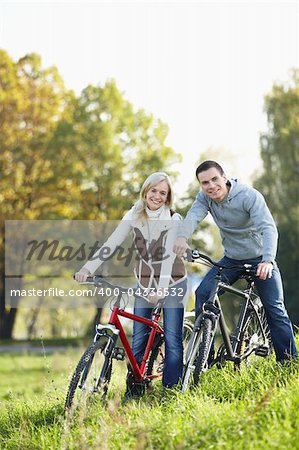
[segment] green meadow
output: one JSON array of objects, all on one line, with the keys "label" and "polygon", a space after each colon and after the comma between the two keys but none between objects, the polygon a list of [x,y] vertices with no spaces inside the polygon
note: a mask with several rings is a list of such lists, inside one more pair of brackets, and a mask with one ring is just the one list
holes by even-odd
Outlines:
[{"label": "green meadow", "polygon": [[125,371],[125,363],[116,363],[106,404],[96,401],[64,416],[64,401],[69,379],[83,349],[72,349],[42,355],[35,353],[8,353],[0,355],[0,449],[125,449],[175,449],[179,450],[188,449],[299,449],[299,362],[281,367],[275,363],[273,356],[266,360],[257,358],[237,371],[229,364],[223,369],[213,368],[204,374],[198,387],[182,395],[178,390],[164,391],[159,380],[141,401],[123,402]]}]

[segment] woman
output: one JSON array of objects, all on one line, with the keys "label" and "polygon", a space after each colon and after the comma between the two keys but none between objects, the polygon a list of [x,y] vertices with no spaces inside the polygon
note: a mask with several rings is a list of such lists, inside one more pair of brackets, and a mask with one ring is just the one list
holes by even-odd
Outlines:
[{"label": "woman", "polygon": [[[148,301],[140,297],[135,299],[134,313],[140,316],[150,318],[154,306],[159,300],[164,299],[163,308],[163,316],[165,336],[165,358],[162,382],[164,387],[170,388],[177,385],[182,375],[183,365],[183,353],[182,334],[184,310],[183,303],[187,285],[186,274],[183,261],[174,254],[172,250],[176,234],[176,228],[181,217],[171,209],[173,201],[173,191],[169,177],[164,172],[157,172],[150,175],[145,181],[141,189],[139,201],[127,212],[116,229],[102,247],[108,248],[111,254],[124,240],[132,230],[134,244],[137,254],[135,272],[140,288],[146,289],[151,288],[151,294]],[[140,364],[145,350],[149,329],[146,325],[134,321],[132,347],[135,358]],[[100,266],[102,262],[97,256],[101,254],[101,248],[82,268],[75,276],[76,281],[82,282]],[[137,396],[142,393],[132,381],[132,374],[128,375],[126,396]]]}]

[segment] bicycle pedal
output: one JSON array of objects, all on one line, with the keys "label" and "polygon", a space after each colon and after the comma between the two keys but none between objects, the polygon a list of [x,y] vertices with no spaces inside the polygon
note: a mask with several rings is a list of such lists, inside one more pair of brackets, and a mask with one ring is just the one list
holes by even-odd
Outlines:
[{"label": "bicycle pedal", "polygon": [[112,358],[118,360],[124,360],[125,358],[125,351],[124,349],[119,347],[115,347],[112,355]]},{"label": "bicycle pedal", "polygon": [[265,357],[269,356],[271,351],[269,347],[267,346],[260,346],[256,348],[255,353],[258,356]]}]

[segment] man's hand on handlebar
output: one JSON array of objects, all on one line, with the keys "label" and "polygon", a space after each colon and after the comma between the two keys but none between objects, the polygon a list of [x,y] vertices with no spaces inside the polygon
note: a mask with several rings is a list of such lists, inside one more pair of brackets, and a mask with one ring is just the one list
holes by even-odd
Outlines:
[{"label": "man's hand on handlebar", "polygon": [[261,280],[265,280],[272,277],[273,265],[271,262],[260,262],[257,267],[256,276],[260,278]]},{"label": "man's hand on handlebar", "polygon": [[81,268],[76,274],[75,272],[74,279],[78,282],[85,282],[88,276],[90,276],[90,272],[85,268]]},{"label": "man's hand on handlebar", "polygon": [[183,237],[178,237],[175,242],[174,244],[173,251],[178,257],[183,257],[187,250],[187,249],[191,249],[190,248],[187,242],[187,239]]}]

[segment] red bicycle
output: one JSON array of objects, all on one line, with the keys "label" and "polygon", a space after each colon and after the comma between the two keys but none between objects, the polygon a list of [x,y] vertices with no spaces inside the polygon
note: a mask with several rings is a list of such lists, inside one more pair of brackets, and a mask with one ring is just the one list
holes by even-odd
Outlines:
[{"label": "red bicycle", "polygon": [[[108,324],[104,325],[100,324],[96,325],[96,332],[93,343],[88,347],[80,359],[72,377],[68,390],[65,405],[66,411],[72,406],[76,394],[78,404],[83,394],[94,395],[103,400],[105,399],[112,374],[113,360],[123,360],[127,357],[135,380],[145,391],[153,379],[162,376],[164,361],[164,331],[160,319],[162,307],[160,302],[154,307],[151,320],[136,315],[125,311],[128,302],[123,298],[127,295],[140,296],[140,288],[129,288],[113,285],[100,276],[87,277],[87,283],[99,287],[104,287],[116,299],[113,305]],[[128,339],[119,317],[121,317],[140,322],[151,328],[143,358],[140,366],[134,356]],[[192,329],[192,322],[188,317],[184,322],[184,341],[188,342]],[[123,347],[117,346],[117,342],[119,337]]]}]

